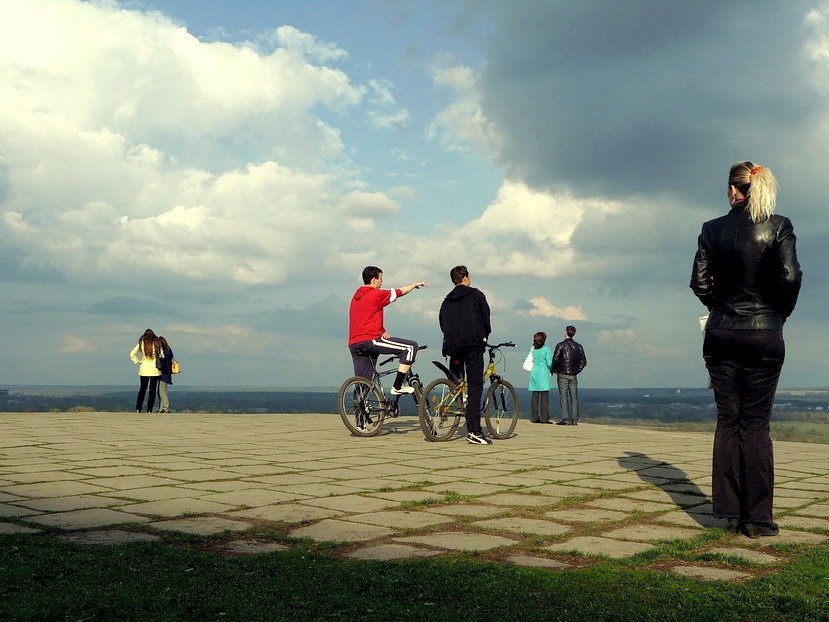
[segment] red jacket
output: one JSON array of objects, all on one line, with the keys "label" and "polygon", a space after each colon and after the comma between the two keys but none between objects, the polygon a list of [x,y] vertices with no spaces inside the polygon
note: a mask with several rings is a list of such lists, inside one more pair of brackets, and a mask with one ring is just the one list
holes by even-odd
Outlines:
[{"label": "red jacket", "polygon": [[366,285],[357,289],[351,301],[349,312],[349,331],[348,346],[357,343],[377,339],[386,332],[383,323],[383,308],[403,295],[401,289],[380,289]]}]

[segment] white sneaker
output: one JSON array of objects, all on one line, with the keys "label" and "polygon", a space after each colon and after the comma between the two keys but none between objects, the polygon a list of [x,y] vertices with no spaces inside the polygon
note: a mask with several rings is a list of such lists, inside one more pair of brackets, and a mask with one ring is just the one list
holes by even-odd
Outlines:
[{"label": "white sneaker", "polygon": [[405,385],[400,387],[400,389],[395,389],[397,388],[392,387],[390,391],[392,395],[400,395],[411,394],[415,391],[414,387]]},{"label": "white sneaker", "polygon": [[468,433],[467,436],[467,440],[470,444],[474,444],[487,445],[492,444],[492,440],[482,434]]}]

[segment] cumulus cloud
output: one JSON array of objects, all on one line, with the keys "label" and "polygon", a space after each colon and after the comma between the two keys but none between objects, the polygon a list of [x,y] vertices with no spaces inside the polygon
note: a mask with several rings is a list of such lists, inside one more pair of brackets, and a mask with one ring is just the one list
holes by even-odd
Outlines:
[{"label": "cumulus cloud", "polygon": [[528,311],[529,316],[538,317],[545,317],[558,318],[575,321],[585,321],[588,319],[583,309],[577,305],[570,305],[563,307],[558,307],[544,297],[533,297],[529,301],[533,307]]},{"label": "cumulus cloud", "polygon": [[399,107],[393,93],[394,85],[389,81],[370,80],[368,84],[369,92],[368,100],[371,107],[368,112],[369,119],[374,127],[386,129],[400,129],[405,127],[410,123],[411,115],[407,110]]},{"label": "cumulus cloud", "polygon": [[[275,30],[273,52],[262,52],[250,43],[202,42],[160,13],[125,10],[115,3],[41,1],[0,5],[0,115],[5,129],[0,136],[7,190],[0,197],[0,227],[8,252],[21,258],[17,265],[21,278],[30,278],[35,264],[45,279],[54,271],[89,283],[101,279],[128,284],[147,271],[200,282],[223,280],[248,285],[280,283],[305,268],[305,259],[312,251],[324,263],[348,253],[348,232],[330,216],[339,210],[360,219],[359,229],[372,229],[372,219],[398,212],[399,202],[382,191],[348,190],[348,186],[365,186],[345,155],[339,131],[322,120],[317,109],[339,110],[359,104],[364,94],[342,71],[322,64],[347,58],[346,52],[286,25]],[[384,106],[393,103],[389,84],[375,81],[373,93]],[[321,237],[330,242],[320,250]]]},{"label": "cumulus cloud", "polygon": [[432,76],[435,84],[449,89],[452,101],[439,112],[427,128],[426,134],[428,138],[439,140],[449,151],[464,152],[472,150],[480,150],[488,154],[496,154],[501,147],[502,139],[497,127],[484,113],[481,102],[481,94],[478,84],[478,76],[472,68],[454,63],[452,59],[440,58],[432,66]]}]

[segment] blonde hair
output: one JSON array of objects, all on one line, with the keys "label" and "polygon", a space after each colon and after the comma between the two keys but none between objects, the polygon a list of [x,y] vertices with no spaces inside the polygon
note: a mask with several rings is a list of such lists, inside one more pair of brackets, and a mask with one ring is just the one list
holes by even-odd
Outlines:
[{"label": "blonde hair", "polygon": [[730,170],[728,183],[737,189],[748,198],[747,210],[752,221],[757,224],[767,219],[774,213],[778,184],[771,170],[764,166],[755,164],[749,161],[743,161],[733,165]]}]

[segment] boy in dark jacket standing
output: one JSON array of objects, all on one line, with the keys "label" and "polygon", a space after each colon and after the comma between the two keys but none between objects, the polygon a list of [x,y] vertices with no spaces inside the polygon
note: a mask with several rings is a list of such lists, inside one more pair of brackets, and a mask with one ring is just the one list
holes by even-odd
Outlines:
[{"label": "boy in dark jacket standing", "polygon": [[557,425],[577,425],[579,415],[577,375],[583,370],[587,363],[583,347],[572,338],[576,333],[576,328],[569,324],[565,330],[565,339],[556,345],[553,356],[553,373],[556,373],[562,413],[562,419]]},{"label": "boy in dark jacket standing", "polygon": [[479,290],[470,286],[469,272],[465,266],[456,266],[450,272],[450,277],[455,287],[445,298],[440,308],[439,317],[440,326],[444,336],[442,354],[450,357],[450,370],[457,375],[467,379],[468,389],[466,412],[467,441],[472,444],[491,444],[492,440],[485,436],[482,429],[480,405],[483,389],[484,353],[488,337],[491,331],[489,306],[483,293]]}]

